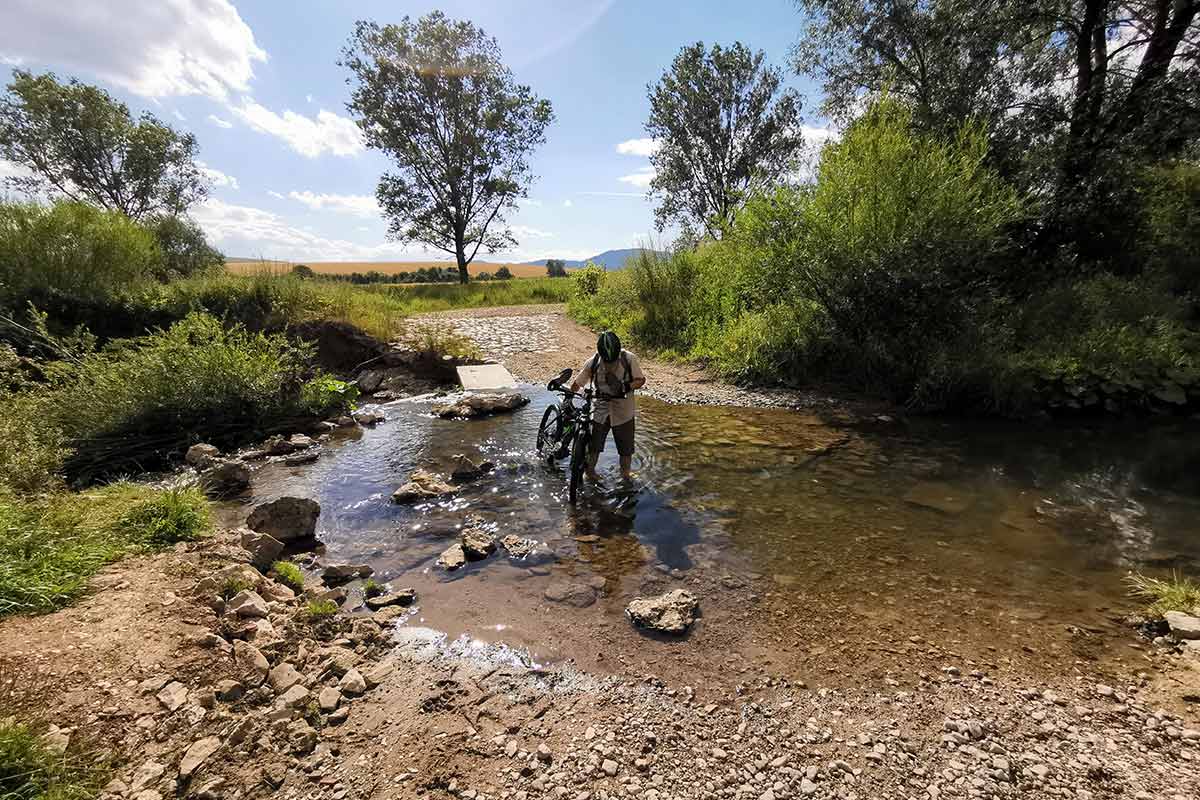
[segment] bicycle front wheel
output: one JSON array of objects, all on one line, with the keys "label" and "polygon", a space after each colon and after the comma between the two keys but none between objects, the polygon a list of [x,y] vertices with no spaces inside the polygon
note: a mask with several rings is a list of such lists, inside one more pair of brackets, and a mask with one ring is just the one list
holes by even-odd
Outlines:
[{"label": "bicycle front wheel", "polygon": [[539,456],[550,459],[557,448],[562,434],[562,425],[561,414],[556,406],[552,405],[546,408],[537,432],[536,449]]},{"label": "bicycle front wheel", "polygon": [[579,490],[582,484],[584,473],[588,464],[590,444],[590,435],[589,426],[580,425],[577,430],[571,456],[569,482],[569,502],[573,504],[576,502]]}]

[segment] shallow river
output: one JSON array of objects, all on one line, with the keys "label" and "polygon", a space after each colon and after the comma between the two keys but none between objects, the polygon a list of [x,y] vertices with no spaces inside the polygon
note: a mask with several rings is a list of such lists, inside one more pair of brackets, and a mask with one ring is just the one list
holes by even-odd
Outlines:
[{"label": "shallow river", "polygon": [[[533,450],[534,432],[550,394],[526,386],[533,403],[514,414],[469,422],[431,418],[428,400],[404,401],[380,407],[388,420],[375,428],[335,435],[318,463],[305,467],[266,466],[256,477],[254,502],[288,493],[315,498],[323,508],[318,530],[328,562],[369,563],[379,581],[417,589],[421,603],[410,621],[474,640],[507,643],[540,663],[570,661],[589,669],[737,683],[765,674],[831,683],[907,680],[949,664],[1064,672],[1078,661],[1137,664],[1132,635],[1115,620],[1130,607],[1120,580],[1129,569],[1195,571],[1200,562],[1200,479],[1176,466],[1200,445],[1195,423],[1063,429],[930,421],[842,429],[795,411],[639,404],[635,489],[618,487],[613,444],[600,460],[608,488],[591,489],[573,509],[565,500],[565,471],[539,462]],[[448,575],[433,565],[470,512],[480,515],[498,530],[544,541],[554,558],[522,565],[498,555]],[[641,636],[623,619],[622,609],[632,596],[681,586],[700,597],[703,617],[684,642]],[[498,469],[446,502],[407,508],[390,503],[390,494],[418,466],[446,474],[456,453],[494,461]],[[581,608],[545,599],[546,588],[565,582],[598,585],[597,602]]]}]

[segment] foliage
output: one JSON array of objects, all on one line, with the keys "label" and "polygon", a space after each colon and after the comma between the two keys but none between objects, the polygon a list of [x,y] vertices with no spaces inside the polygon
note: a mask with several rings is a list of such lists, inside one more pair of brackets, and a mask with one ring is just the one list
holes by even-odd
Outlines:
[{"label": "foliage", "polygon": [[1200,584],[1175,572],[1168,578],[1156,578],[1138,573],[1131,573],[1124,578],[1131,595],[1148,602],[1147,613],[1156,618],[1162,618],[1167,612],[1174,611],[1190,614],[1200,613]]},{"label": "foliage", "polygon": [[568,273],[566,267],[566,262],[561,259],[547,259],[546,264],[547,276],[552,278],[561,277],[567,277]]},{"label": "foliage", "polygon": [[292,268],[291,273],[295,278],[308,280],[315,279],[317,276],[315,272],[309,266],[302,264],[297,264]]},{"label": "foliage", "polygon": [[228,601],[240,593],[254,588],[254,584],[242,578],[236,577],[229,577],[224,580],[218,591],[218,596],[223,600]]},{"label": "foliage", "polygon": [[655,173],[650,183],[651,194],[660,200],[655,214],[659,231],[676,222],[685,228],[700,228],[716,238],[732,220],[734,212],[751,192],[772,184],[792,169],[803,142],[797,130],[800,100],[792,89],[781,88],[780,71],[764,65],[764,52],[753,52],[739,41],[727,49],[715,44],[707,51],[701,41],[682,49],[662,77],[649,91],[650,115],[645,128],[659,148],[650,156]]},{"label": "foliage", "polygon": [[1139,188],[1143,243],[1131,256],[1144,259],[1146,271],[1162,276],[1171,290],[1178,294],[1200,294],[1200,164],[1187,161],[1176,161],[1147,168],[1140,177]]},{"label": "foliage", "polygon": [[405,314],[420,314],[459,308],[473,308],[506,305],[518,305],[567,302],[570,294],[570,286],[567,282],[544,278],[529,278],[506,281],[480,283],[478,278],[469,284],[448,285],[444,284],[373,287],[371,291],[384,294],[402,308]]},{"label": "foliage", "polygon": [[0,307],[14,309],[23,307],[27,299],[54,294],[73,298],[92,299],[109,296],[119,289],[151,278],[160,265],[160,252],[153,234],[117,211],[108,211],[77,202],[61,201],[48,206],[31,203],[0,203]]},{"label": "foliage", "polygon": [[33,727],[11,718],[0,718],[0,798],[7,800],[89,800],[99,793],[105,781],[106,771],[96,760],[85,760],[71,753],[61,754],[50,747]]},{"label": "foliage", "polygon": [[192,275],[224,266],[224,256],[208,244],[203,232],[195,222],[185,217],[165,214],[152,217],[146,223],[155,236],[159,246],[161,264],[154,272],[154,277],[162,281]]},{"label": "foliage", "polygon": [[320,622],[331,618],[337,614],[339,607],[337,603],[332,600],[318,600],[314,599],[309,601],[306,606],[304,614],[307,619],[312,622]]},{"label": "foliage", "polygon": [[498,280],[509,280],[513,278],[513,275],[507,266],[502,266],[496,270],[494,277]]},{"label": "foliage", "polygon": [[597,294],[606,276],[606,269],[589,261],[584,267],[576,272],[572,279],[574,284],[573,288],[576,295],[593,296]]},{"label": "foliage", "polygon": [[368,578],[363,585],[363,593],[366,598],[372,598],[382,595],[385,591],[385,587],[380,584],[372,578]]},{"label": "foliage", "polygon": [[353,410],[359,394],[356,384],[336,379],[330,376],[320,376],[305,383],[300,390],[300,408],[315,417],[339,416]]},{"label": "foliage", "polygon": [[528,87],[517,84],[501,60],[497,42],[469,22],[456,22],[435,11],[414,22],[407,16],[398,26],[359,22],[343,54],[342,64],[349,68],[354,83],[349,108],[355,115],[368,145],[390,157],[398,170],[381,177],[376,196],[389,224],[389,235],[400,241],[421,243],[455,255],[462,283],[469,282],[467,266],[481,248],[494,253],[517,242],[503,219],[526,194],[531,177],[528,157],[544,140],[545,130],[553,119],[550,102],[538,99]]},{"label": "foliage", "polygon": [[311,353],[307,346],[294,344],[281,334],[252,333],[239,326],[226,327],[214,317],[193,313],[169,328],[134,341],[117,341],[65,368],[52,387],[24,406],[6,410],[23,410],[33,416],[23,423],[59,429],[72,452],[64,464],[68,477],[85,479],[160,464],[185,449],[192,432],[203,429],[211,440],[232,445],[258,427],[306,413],[298,397],[308,376]]},{"label": "foliage", "polygon": [[277,580],[295,592],[300,593],[303,589],[305,580],[303,573],[297,565],[292,562],[280,560],[273,563],[271,567],[271,571]]},{"label": "foliage", "polygon": [[17,68],[0,104],[0,156],[28,168],[33,176],[10,178],[11,183],[23,191],[48,190],[53,194],[118,212],[138,221],[158,214],[176,216],[207,195],[208,183],[195,159],[199,147],[193,134],[177,132],[146,112],[135,120],[127,107],[103,90],[74,80],[64,85],[51,73],[36,75]]},{"label": "foliage", "polygon": [[206,535],[212,529],[208,503],[197,489],[158,490],[141,484],[119,483],[79,494],[60,492],[21,499],[0,486],[0,614],[49,611],[62,606],[80,594],[93,574],[103,566],[127,554],[160,547]]},{"label": "foliage", "polygon": [[20,494],[34,493],[55,487],[60,469],[70,452],[65,435],[59,427],[45,423],[41,418],[44,401],[37,396],[24,392],[9,394],[0,392],[0,486]]}]

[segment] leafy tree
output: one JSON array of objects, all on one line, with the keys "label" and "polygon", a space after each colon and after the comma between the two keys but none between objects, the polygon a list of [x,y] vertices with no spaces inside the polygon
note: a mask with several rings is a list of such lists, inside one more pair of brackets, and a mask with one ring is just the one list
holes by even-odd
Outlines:
[{"label": "leafy tree", "polygon": [[177,216],[208,194],[208,182],[194,159],[199,148],[193,134],[177,132],[146,112],[135,120],[127,107],[101,89],[73,80],[64,85],[51,73],[37,75],[17,69],[0,102],[0,156],[29,168],[33,175],[7,179],[15,189],[32,193],[46,192],[121,212],[138,221],[157,215]]},{"label": "leafy tree", "polygon": [[566,264],[564,260],[558,259],[548,259],[546,263],[547,273],[548,277],[567,277]]},{"label": "leafy tree", "polygon": [[686,228],[700,226],[710,235],[718,238],[742,202],[753,191],[773,183],[791,169],[802,145],[798,116],[800,101],[795,91],[781,88],[780,70],[764,65],[764,52],[752,52],[739,41],[727,49],[715,44],[707,51],[701,41],[682,49],[657,84],[649,87],[650,116],[644,128],[661,146],[650,158],[656,173],[650,184],[651,195],[660,198],[655,217],[659,231],[674,221]]},{"label": "leafy tree", "polygon": [[452,20],[434,11],[415,22],[406,17],[398,26],[359,22],[340,62],[351,70],[353,89],[348,109],[355,115],[368,145],[390,156],[397,170],[381,177],[376,196],[389,222],[389,235],[397,241],[422,243],[454,255],[461,283],[470,280],[467,267],[481,248],[494,253],[517,243],[504,218],[533,181],[527,157],[542,143],[553,115],[550,103],[537,97],[527,86],[517,84],[502,62],[497,42],[471,23]]},{"label": "leafy tree", "polygon": [[313,269],[303,264],[296,264],[291,271],[292,275],[301,279],[313,279],[317,276]]},{"label": "leafy tree", "polygon": [[160,280],[186,276],[224,265],[224,256],[208,244],[203,231],[195,222],[186,217],[164,214],[150,218],[147,223],[157,239],[162,255],[163,265],[156,275]]},{"label": "leafy tree", "polygon": [[811,22],[794,50],[794,66],[822,81],[827,115],[845,119],[859,113],[863,95],[885,91],[912,104],[917,128],[947,134],[971,118],[984,122],[989,132],[992,160],[1027,191],[1050,202],[1042,237],[1066,236],[1082,255],[1098,257],[1122,247],[1113,238],[1122,228],[1112,211],[1134,202],[1135,164],[1183,154],[1200,139],[1200,0],[856,0],[798,0]]},{"label": "leafy tree", "polygon": [[513,276],[511,272],[507,266],[501,266],[495,273],[495,278],[499,280],[504,280],[511,279]]}]

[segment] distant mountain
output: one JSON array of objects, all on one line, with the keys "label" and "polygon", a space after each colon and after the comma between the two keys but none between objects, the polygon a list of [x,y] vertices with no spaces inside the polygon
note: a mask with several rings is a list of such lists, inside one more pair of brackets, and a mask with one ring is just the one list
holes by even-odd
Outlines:
[{"label": "distant mountain", "polygon": [[[566,268],[573,268],[583,267],[589,261],[603,267],[607,270],[621,269],[626,265],[627,261],[642,252],[643,248],[625,248],[605,251],[585,260],[565,260]],[[547,259],[542,259],[523,263],[535,265],[545,266]]]}]

